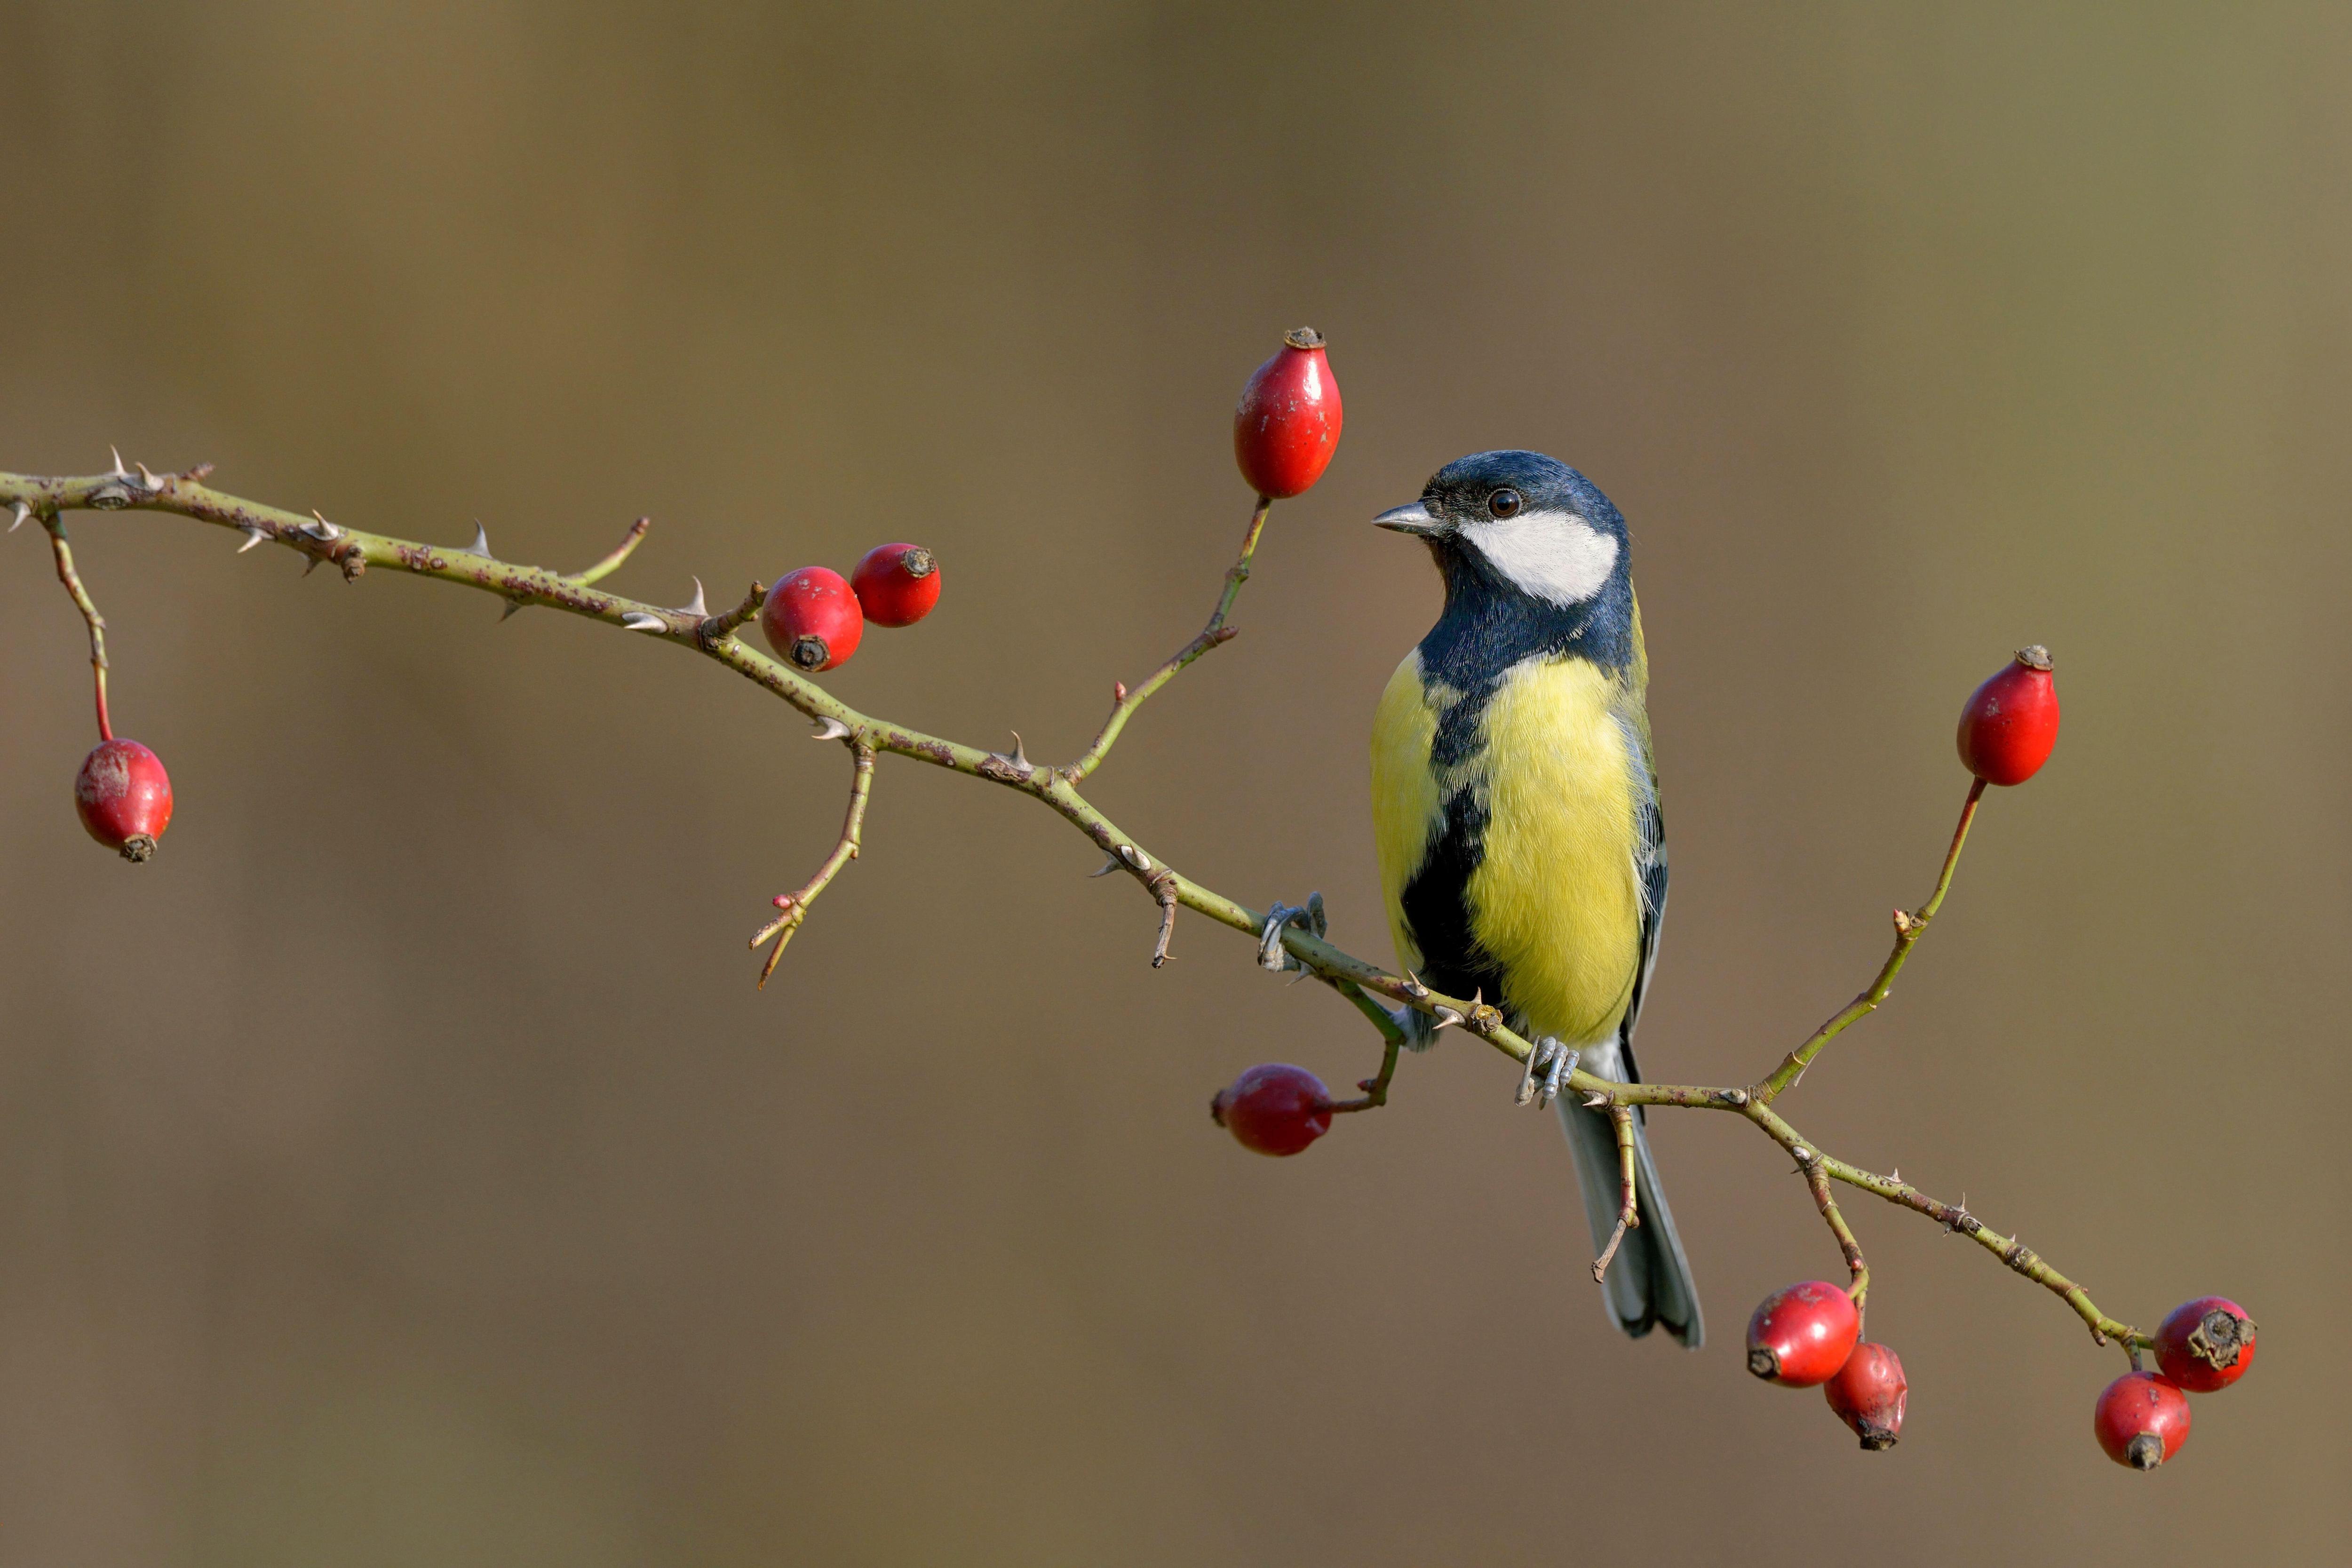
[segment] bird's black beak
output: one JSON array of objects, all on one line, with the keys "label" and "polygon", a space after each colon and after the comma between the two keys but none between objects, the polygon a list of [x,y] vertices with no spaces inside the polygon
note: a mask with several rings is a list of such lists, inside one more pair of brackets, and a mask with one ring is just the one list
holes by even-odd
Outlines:
[{"label": "bird's black beak", "polygon": [[1375,526],[1403,533],[1428,538],[1447,534],[1451,530],[1444,521],[1431,512],[1423,501],[1416,501],[1384,511],[1372,520]]}]

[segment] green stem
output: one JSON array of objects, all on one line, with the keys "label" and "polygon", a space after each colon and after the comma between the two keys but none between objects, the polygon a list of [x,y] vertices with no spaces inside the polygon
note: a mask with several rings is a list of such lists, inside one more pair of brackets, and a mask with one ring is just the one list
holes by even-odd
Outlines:
[{"label": "green stem", "polygon": [[1122,683],[1116,687],[1114,707],[1093,743],[1079,759],[1060,771],[1074,784],[1080,783],[1103,762],[1136,709],[1192,662],[1235,634],[1225,623],[1241,589],[1251,574],[1253,558],[1272,504],[1269,497],[1257,496],[1238,557],[1226,573],[1221,597],[1202,631],[1160,666],[1139,686],[1130,689]]},{"label": "green stem", "polygon": [[1786,1057],[1779,1068],[1752,1090],[1759,1101],[1768,1104],[1793,1086],[1828,1042],[1882,1005],[1912,950],[1937,912],[1948,892],[1974,815],[1986,786],[1983,779],[1975,779],[1969,793],[1932,896],[1915,915],[1897,910],[1894,917],[1895,935],[1892,951],[1872,984]]},{"label": "green stem", "polygon": [[79,575],[68,539],[61,519],[54,511],[42,515],[43,525],[50,536],[57,574],[86,623],[93,678],[96,721],[101,742],[115,739],[110,721],[108,688],[109,661],[104,642],[105,621]]}]

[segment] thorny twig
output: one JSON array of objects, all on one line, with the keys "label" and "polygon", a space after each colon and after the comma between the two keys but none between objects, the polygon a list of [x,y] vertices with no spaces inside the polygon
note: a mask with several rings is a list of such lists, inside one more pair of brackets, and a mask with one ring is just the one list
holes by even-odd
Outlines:
[{"label": "thorny twig", "polygon": [[755,951],[772,936],[776,942],[760,973],[759,987],[762,989],[805,916],[808,907],[847,863],[860,854],[863,822],[871,790],[875,754],[869,746],[853,743],[853,777],[844,826],[835,848],[809,880],[794,892],[777,896],[772,902],[782,913],[753,935],[749,945]]},{"label": "thorny twig", "polygon": [[1975,779],[1969,793],[1933,894],[1916,913],[1894,910],[1893,922],[1895,933],[1893,949],[1872,984],[1788,1055],[1779,1068],[1752,1091],[1759,1101],[1768,1104],[1799,1081],[1805,1069],[1832,1038],[1882,1005],[1914,946],[1939,908],[1948,891],[1974,815],[1986,786],[1983,779]]},{"label": "thorny twig", "polygon": [[1633,1110],[1628,1106],[1612,1102],[1607,1106],[1619,1152],[1621,1181],[1621,1205],[1617,1221],[1607,1244],[1592,1264],[1592,1275],[1596,1283],[1605,1283],[1606,1272],[1629,1229],[1640,1224],[1637,1206],[1636,1156]]},{"label": "thorny twig", "polygon": [[[172,512],[246,533],[240,552],[265,540],[339,566],[346,582],[357,582],[370,565],[474,587],[521,605],[536,605],[648,634],[707,656],[773,693],[860,755],[860,792],[875,754],[896,754],[1026,793],[1068,821],[1153,894],[1163,913],[1154,960],[1163,962],[1175,908],[1187,908],[1255,939],[1263,938],[1267,917],[1157,862],[1076,788],[1102,760],[1137,705],[1231,631],[1223,621],[1247,574],[1268,504],[1261,498],[1210,625],[1133,693],[1120,688],[1112,715],[1090,749],[1071,767],[1056,770],[925,733],[858,712],[796,671],[727,635],[705,635],[712,618],[603,593],[593,583],[620,564],[646,531],[641,519],[620,548],[584,573],[571,574],[352,529],[215,491],[201,483],[209,467],[176,474],[123,473],[119,465],[111,474],[52,479],[0,472],[0,505],[51,520],[66,510],[144,510]],[[1980,790],[1972,791],[1934,895],[1915,917],[1898,913],[1896,948],[1874,983],[1753,1089],[1622,1083],[1571,1068],[1562,1087],[1612,1110],[1659,1105],[1739,1112],[1799,1159],[1810,1175],[1860,1187],[1965,1235],[2067,1302],[2099,1341],[2149,1347],[2153,1338],[2101,1312],[2083,1289],[2018,1242],[1987,1228],[1963,1207],[1945,1205],[1903,1182],[1832,1159],[1770,1109],[1828,1040],[1876,1006],[1948,889]],[[1366,1082],[1371,1104],[1383,1101],[1402,1032],[1379,998],[1421,1012],[1441,1025],[1457,1025],[1522,1065],[1535,1049],[1492,1005],[1453,997],[1358,958],[1292,922],[1278,932],[1287,955],[1343,994],[1381,1031],[1388,1053],[1381,1077]],[[848,832],[827,865],[835,872],[856,847]]]},{"label": "thorny twig", "polygon": [[1254,554],[1272,504],[1269,499],[1261,495],[1256,500],[1237,559],[1226,574],[1221,597],[1202,632],[1163,663],[1139,686],[1131,689],[1122,682],[1114,684],[1114,706],[1093,743],[1077,761],[1060,770],[1073,785],[1081,782],[1105,760],[1129,719],[1139,706],[1203,653],[1235,636],[1237,630],[1225,623],[1241,588],[1251,574]]},{"label": "thorny twig", "polygon": [[1816,1156],[1808,1159],[1811,1150],[1795,1151],[1803,1174],[1819,1210],[1839,1245],[1852,1276],[1849,1292],[1859,1312],[1864,1308],[1870,1272],[1858,1242],[1834,1200],[1822,1160]]},{"label": "thorny twig", "polygon": [[86,622],[92,670],[97,724],[102,742],[113,741],[108,694],[109,662],[104,637],[106,623],[79,575],[68,538],[60,518],[54,511],[41,515],[43,525],[50,536],[57,574]]}]

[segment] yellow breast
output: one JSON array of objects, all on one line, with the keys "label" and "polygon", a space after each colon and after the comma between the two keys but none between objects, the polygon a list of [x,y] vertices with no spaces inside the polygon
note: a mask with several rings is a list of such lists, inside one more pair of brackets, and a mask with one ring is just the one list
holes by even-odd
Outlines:
[{"label": "yellow breast", "polygon": [[1581,658],[1527,664],[1511,672],[1485,705],[1475,753],[1441,778],[1430,762],[1439,715],[1461,698],[1444,687],[1425,690],[1417,650],[1401,664],[1379,704],[1372,743],[1373,816],[1384,898],[1401,963],[1416,969],[1424,962],[1403,921],[1402,895],[1443,827],[1446,798],[1466,789],[1486,807],[1482,859],[1465,889],[1472,930],[1480,948],[1507,976],[1507,1004],[1536,1030],[1579,1046],[1607,1036],[1627,1006],[1640,959],[1642,912],[1636,869],[1635,760],[1615,709],[1628,695],[1606,671]]},{"label": "yellow breast", "polygon": [[1607,672],[1580,658],[1519,667],[1491,700],[1485,717],[1483,759],[1488,813],[1482,860],[1467,884],[1473,931],[1509,976],[1509,1003],[1536,1029],[1577,1046],[1606,1036],[1622,1016],[1639,968],[1642,924],[1641,891],[1636,874],[1635,761],[1615,709],[1621,690]]}]

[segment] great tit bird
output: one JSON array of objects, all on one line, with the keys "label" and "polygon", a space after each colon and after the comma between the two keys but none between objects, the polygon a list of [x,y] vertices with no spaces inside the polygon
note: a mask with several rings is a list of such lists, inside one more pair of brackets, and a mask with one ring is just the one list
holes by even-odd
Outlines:
[{"label": "great tit bird", "polygon": [[[1423,540],[1444,583],[1444,613],[1398,668],[1379,704],[1371,742],[1372,808],[1387,910],[1400,962],[1432,987],[1457,997],[1481,994],[1538,1047],[1528,1075],[1547,1102],[1576,1063],[1608,1079],[1636,1080],[1632,1037],[1655,961],[1667,890],[1667,859],[1645,700],[1647,665],[1622,515],[1579,471],[1536,452],[1506,449],[1466,456],[1437,471],[1418,500],[1381,514],[1377,524]],[[1637,1338],[1661,1324],[1690,1348],[1702,1342],[1700,1303],[1640,1124],[1636,1123],[1639,1226],[1629,1233],[1605,1282],[1604,1306],[1620,1329]],[[1622,1169],[1611,1121],[1570,1097],[1558,1100],[1597,1248],[1615,1228]]]}]

